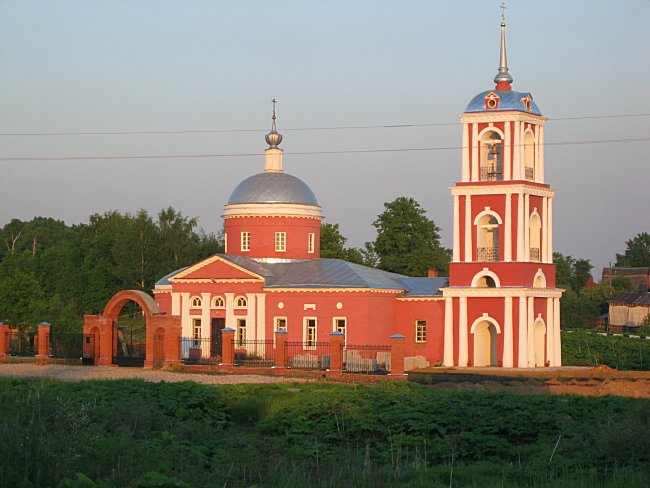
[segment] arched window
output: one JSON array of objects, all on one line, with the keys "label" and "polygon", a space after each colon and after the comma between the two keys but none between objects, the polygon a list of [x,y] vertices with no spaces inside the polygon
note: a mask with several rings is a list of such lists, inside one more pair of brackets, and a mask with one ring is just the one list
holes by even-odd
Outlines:
[{"label": "arched window", "polygon": [[544,274],[542,270],[540,268],[533,279],[533,287],[536,288],[546,288],[546,279]]},{"label": "arched window", "polygon": [[484,268],[484,269],[476,274],[472,279],[471,285],[472,287],[489,288],[493,288],[501,286],[499,278],[496,273],[492,272],[488,268]]},{"label": "arched window", "polygon": [[490,262],[498,261],[499,257],[499,222],[494,214],[485,214],[478,219],[477,226],[477,261]]},{"label": "arched window", "polygon": [[202,301],[200,297],[192,297],[191,302],[191,307],[194,308],[200,308],[202,305]]},{"label": "arched window", "polygon": [[242,296],[243,297],[238,297],[236,300],[236,308],[246,308],[247,306],[247,300],[246,298]]},{"label": "arched window", "polygon": [[541,220],[536,210],[530,217],[529,228],[529,249],[530,261],[535,262],[540,262],[540,253],[541,231]]},{"label": "arched window", "polygon": [[525,132],[524,139],[524,155],[525,177],[526,180],[533,181],[535,180],[535,141],[534,134],[529,129]]},{"label": "arched window", "polygon": [[480,143],[480,181],[499,181],[503,179],[503,141],[501,135],[495,131],[487,131],[481,136]]},{"label": "arched window", "polygon": [[223,298],[221,297],[215,297],[213,300],[213,308],[225,308],[225,303]]}]

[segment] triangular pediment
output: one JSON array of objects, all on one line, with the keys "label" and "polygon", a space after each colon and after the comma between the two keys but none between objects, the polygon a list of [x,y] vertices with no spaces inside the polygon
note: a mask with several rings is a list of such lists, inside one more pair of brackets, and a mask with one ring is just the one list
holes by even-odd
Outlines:
[{"label": "triangular pediment", "polygon": [[260,276],[218,256],[212,256],[192,266],[169,278],[169,281],[174,282],[199,280],[203,281],[208,280],[255,280],[264,281],[264,278]]}]

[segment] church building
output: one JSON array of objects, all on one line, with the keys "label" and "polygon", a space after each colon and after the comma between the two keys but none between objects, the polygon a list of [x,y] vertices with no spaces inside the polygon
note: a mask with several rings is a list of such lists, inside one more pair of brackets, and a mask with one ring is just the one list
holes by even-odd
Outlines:
[{"label": "church building", "polygon": [[169,274],[157,283],[153,292],[160,312],[181,317],[182,337],[197,339],[218,336],[225,327],[235,329],[235,340],[272,340],[277,330],[285,330],[290,341],[302,342],[306,347],[329,339],[330,332],[343,332],[346,344],[385,345],[393,334],[404,335],[407,368],[427,365],[466,366],[539,367],[561,365],[559,302],[562,290],[555,288],[555,267],[552,261],[552,205],[554,192],[544,181],[544,118],[530,93],[514,91],[506,60],[505,23],[502,16],[500,64],[494,87],[473,97],[462,116],[461,178],[451,189],[453,201],[453,257],[448,278],[404,276],[335,259],[320,259],[320,228],[323,215],[315,195],[303,180],[284,172],[282,136],[277,130],[274,107],[271,130],[266,136],[264,171],[244,179],[233,191],[224,209],[225,252]]}]

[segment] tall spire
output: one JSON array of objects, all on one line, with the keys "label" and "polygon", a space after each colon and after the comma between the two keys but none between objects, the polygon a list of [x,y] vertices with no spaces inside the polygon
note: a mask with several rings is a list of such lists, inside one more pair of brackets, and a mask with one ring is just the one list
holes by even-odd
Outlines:
[{"label": "tall spire", "polygon": [[506,51],[505,30],[506,23],[505,22],[505,10],[506,8],[504,0],[500,5],[502,11],[501,30],[500,60],[500,62],[498,73],[493,80],[497,85],[496,89],[503,90],[511,90],[510,84],[512,83],[513,79],[508,71]]},{"label": "tall spire", "polygon": [[272,126],[271,131],[265,136],[266,142],[270,145],[265,151],[265,172],[274,172],[279,173],[283,172],[283,160],[282,156],[283,150],[278,147],[282,140],[282,135],[277,132],[276,123],[276,116],[275,109],[277,101],[274,97],[272,101],[273,105]]}]

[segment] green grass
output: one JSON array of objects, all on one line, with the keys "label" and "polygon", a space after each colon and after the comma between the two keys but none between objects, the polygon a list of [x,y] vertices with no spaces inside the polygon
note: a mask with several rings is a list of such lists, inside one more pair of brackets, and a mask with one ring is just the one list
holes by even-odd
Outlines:
[{"label": "green grass", "polygon": [[576,330],[562,333],[562,359],[564,365],[587,366],[594,366],[605,365],[614,369],[646,371],[650,370],[650,340],[625,337],[602,336],[592,331],[582,330]]},{"label": "green grass", "polygon": [[65,383],[48,380],[0,379],[0,445],[4,446],[0,470],[0,486],[120,486],[336,487],[375,486],[434,487],[451,486],[612,487],[646,486],[650,475],[650,428],[648,420],[650,401],[613,397],[533,396],[486,393],[449,393],[409,383],[356,386],[325,384],[206,386],[192,383],[156,384],[134,381]]}]

